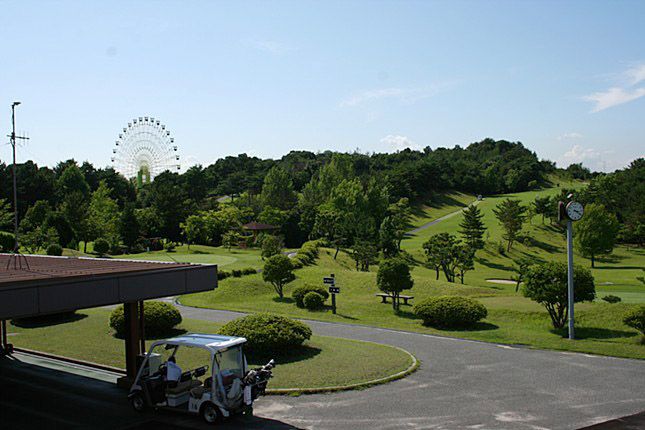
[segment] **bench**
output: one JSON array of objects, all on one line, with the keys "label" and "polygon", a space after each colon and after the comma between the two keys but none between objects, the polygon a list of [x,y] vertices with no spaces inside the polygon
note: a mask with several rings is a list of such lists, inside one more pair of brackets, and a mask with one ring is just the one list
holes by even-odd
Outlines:
[{"label": "bench", "polygon": [[[387,299],[389,298],[393,298],[393,296],[389,294],[385,293],[379,293],[374,295],[377,296],[381,297],[382,301],[382,303],[387,303]],[[404,305],[408,305],[408,300],[410,300],[414,298],[414,296],[399,295],[399,299],[403,299],[404,303]]]}]

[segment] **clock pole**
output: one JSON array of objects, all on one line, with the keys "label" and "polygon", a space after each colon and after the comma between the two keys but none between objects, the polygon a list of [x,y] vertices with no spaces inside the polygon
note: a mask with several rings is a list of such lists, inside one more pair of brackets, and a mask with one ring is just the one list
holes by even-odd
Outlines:
[{"label": "clock pole", "polygon": [[567,250],[568,272],[568,337],[571,341],[575,338],[574,333],[574,292],[573,269],[574,271],[573,262],[573,239],[572,231],[573,221],[567,217]]}]

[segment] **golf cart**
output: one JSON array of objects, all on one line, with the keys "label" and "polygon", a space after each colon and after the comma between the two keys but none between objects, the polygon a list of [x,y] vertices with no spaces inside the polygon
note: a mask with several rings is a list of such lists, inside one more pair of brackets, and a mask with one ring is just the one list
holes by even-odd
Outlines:
[{"label": "golf cart", "polygon": [[[251,411],[253,401],[260,395],[264,395],[267,383],[272,376],[273,360],[264,366],[256,369],[248,370],[243,348],[246,338],[205,334],[188,334],[154,342],[144,357],[128,396],[134,409],[142,412],[146,407],[166,409],[198,414],[208,423],[214,423],[219,420],[247,410]],[[169,360],[183,366],[189,366],[190,370],[183,371],[178,381],[168,381],[166,364]]]}]

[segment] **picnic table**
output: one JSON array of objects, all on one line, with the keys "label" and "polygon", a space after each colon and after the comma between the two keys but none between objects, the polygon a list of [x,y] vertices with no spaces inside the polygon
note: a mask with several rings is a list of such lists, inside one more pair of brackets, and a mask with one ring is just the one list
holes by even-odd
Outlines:
[{"label": "picnic table", "polygon": [[[377,296],[381,297],[382,301],[382,303],[387,303],[387,299],[389,298],[393,298],[393,296],[389,294],[385,293],[378,293],[374,295]],[[404,305],[408,305],[408,300],[410,300],[414,298],[414,296],[400,295],[399,294],[399,298],[404,300]]]}]

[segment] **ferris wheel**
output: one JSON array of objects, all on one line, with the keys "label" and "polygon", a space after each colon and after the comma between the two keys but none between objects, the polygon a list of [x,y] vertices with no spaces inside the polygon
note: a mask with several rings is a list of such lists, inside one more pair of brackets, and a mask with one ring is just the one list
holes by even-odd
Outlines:
[{"label": "ferris wheel", "polygon": [[115,170],[129,179],[136,177],[139,185],[150,182],[157,175],[167,170],[172,171],[178,171],[181,167],[179,163],[180,157],[170,131],[157,119],[150,117],[138,117],[129,122],[116,141],[111,160]]}]

